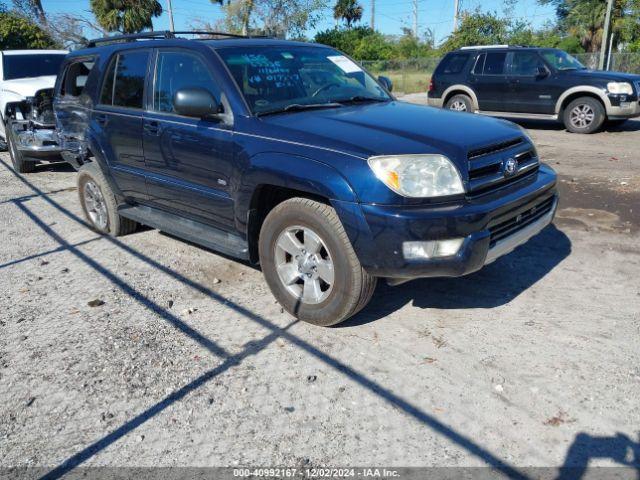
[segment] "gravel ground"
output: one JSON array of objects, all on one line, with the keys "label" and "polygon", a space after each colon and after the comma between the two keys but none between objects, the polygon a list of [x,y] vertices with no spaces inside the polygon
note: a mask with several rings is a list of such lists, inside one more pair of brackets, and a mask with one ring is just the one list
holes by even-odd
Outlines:
[{"label": "gravel ground", "polygon": [[640,281],[640,174],[640,122],[628,122],[624,127],[590,136],[572,135],[553,124],[528,124],[542,158],[559,171],[562,200],[556,223],[515,252],[466,278],[421,280],[393,288],[380,285],[370,306],[344,326],[326,329],[298,323],[279,309],[257,269],[150,229],[117,239],[99,237],[82,223],[73,172],[63,165],[44,165],[34,174],[15,176],[6,152],[0,157],[0,466],[58,467],[57,475],[77,466],[188,466],[283,465],[495,466],[510,475],[524,467],[628,464],[640,469]]}]

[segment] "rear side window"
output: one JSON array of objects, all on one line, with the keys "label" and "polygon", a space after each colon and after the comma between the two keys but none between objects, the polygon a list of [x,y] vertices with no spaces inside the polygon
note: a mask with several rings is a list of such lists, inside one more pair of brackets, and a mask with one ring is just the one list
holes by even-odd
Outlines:
[{"label": "rear side window", "polygon": [[449,55],[443,60],[438,68],[438,74],[457,74],[462,72],[466,64],[470,54],[457,53]]},{"label": "rear side window", "polygon": [[506,52],[487,52],[483,72],[484,75],[500,75],[505,73],[505,68]]},{"label": "rear side window", "polygon": [[101,103],[116,106],[139,109],[143,108],[144,88],[146,74],[149,55],[148,51],[136,51],[119,54],[113,59],[107,71],[101,94]]},{"label": "rear side window", "polygon": [[64,96],[78,97],[83,93],[89,75],[94,65],[94,59],[87,59],[82,61],[74,62],[66,68],[60,89],[60,94]]}]

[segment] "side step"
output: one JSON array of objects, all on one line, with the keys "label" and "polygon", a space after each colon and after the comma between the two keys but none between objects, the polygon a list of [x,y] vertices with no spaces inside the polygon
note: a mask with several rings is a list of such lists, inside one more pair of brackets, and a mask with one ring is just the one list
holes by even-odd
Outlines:
[{"label": "side step", "polygon": [[248,243],[239,236],[224,231],[211,226],[146,206],[132,206],[126,205],[118,208],[118,213],[124,217],[203,246],[230,256],[245,260],[249,259]]}]

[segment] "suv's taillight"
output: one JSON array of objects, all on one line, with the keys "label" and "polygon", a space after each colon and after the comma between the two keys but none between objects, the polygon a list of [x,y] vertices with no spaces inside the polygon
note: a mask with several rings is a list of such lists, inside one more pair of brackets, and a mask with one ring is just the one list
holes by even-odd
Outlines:
[{"label": "suv's taillight", "polygon": [[435,89],[435,87],[434,82],[432,77],[429,84],[428,91],[429,93],[433,92]]}]

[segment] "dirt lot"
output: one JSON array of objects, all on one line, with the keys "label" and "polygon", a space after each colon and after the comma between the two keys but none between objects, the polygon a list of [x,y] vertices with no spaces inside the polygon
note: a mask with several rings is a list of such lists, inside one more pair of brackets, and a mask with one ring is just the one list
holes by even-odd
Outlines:
[{"label": "dirt lot", "polygon": [[45,166],[23,178],[12,173],[7,153],[0,157],[0,466],[39,466],[54,469],[54,477],[80,465],[139,466],[329,465],[450,466],[491,465],[514,477],[527,466],[630,465],[640,470],[640,122],[630,122],[624,127],[590,136],[570,135],[554,124],[526,124],[537,143],[541,157],[560,172],[562,201],[555,224],[512,254],[467,278],[421,280],[393,288],[380,285],[370,306],[343,327],[324,329],[295,322],[274,302],[258,270],[150,229],[116,240],[96,235],[81,221],[73,172],[63,165]]}]

